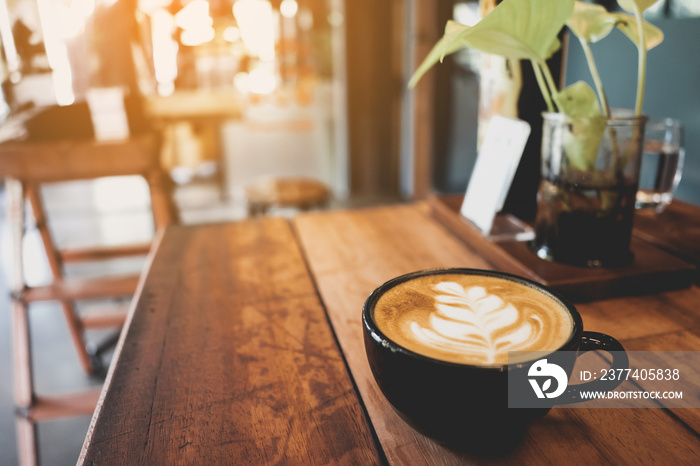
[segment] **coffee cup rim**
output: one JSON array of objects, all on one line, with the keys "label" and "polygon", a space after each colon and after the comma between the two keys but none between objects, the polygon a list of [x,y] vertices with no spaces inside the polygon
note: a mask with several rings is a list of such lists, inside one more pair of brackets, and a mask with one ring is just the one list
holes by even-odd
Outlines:
[{"label": "coffee cup rim", "polygon": [[[369,332],[373,340],[394,352],[400,353],[412,358],[448,367],[485,370],[500,372],[526,367],[544,355],[563,350],[577,350],[576,342],[580,340],[583,329],[583,324],[581,316],[573,304],[560,294],[533,280],[505,272],[471,268],[453,268],[448,267],[421,270],[398,276],[387,281],[374,290],[365,301],[362,312],[365,329]],[[571,335],[561,346],[554,350],[548,351],[537,351],[538,357],[531,360],[508,364],[479,365],[446,361],[421,354],[405,348],[394,341],[381,331],[374,320],[374,308],[377,302],[386,291],[400,284],[418,277],[434,275],[445,275],[447,274],[485,275],[517,282],[523,285],[533,288],[560,303],[569,313],[573,322]]]}]

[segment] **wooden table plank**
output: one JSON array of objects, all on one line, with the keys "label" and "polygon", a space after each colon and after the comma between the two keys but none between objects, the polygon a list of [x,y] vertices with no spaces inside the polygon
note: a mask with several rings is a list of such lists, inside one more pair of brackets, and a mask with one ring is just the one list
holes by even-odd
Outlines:
[{"label": "wooden table plank", "polygon": [[284,461],[299,464],[379,464],[380,454],[288,222],[279,218],[217,226],[168,228],[161,241],[130,315],[81,455],[80,464],[270,464]]},{"label": "wooden table plank", "polygon": [[[384,398],[373,380],[364,352],[361,324],[361,309],[364,301],[372,290],[388,279],[412,271],[428,268],[453,266],[487,268],[488,264],[450,235],[430,218],[422,206],[404,206],[354,211],[303,215],[294,220],[295,227],[340,344],[387,458],[391,464],[463,464],[467,463],[562,464],[570,463],[574,453],[577,463],[637,463],[684,464],[700,462],[700,441],[698,433],[665,409],[578,409],[556,408],[543,419],[533,424],[515,450],[491,457],[460,453],[438,445],[414,431],[399,418]],[[690,309],[689,302],[700,303],[700,289],[694,288],[668,293],[650,303],[648,297],[602,301],[581,306],[586,329],[608,332],[621,338],[639,338],[669,331],[677,331],[691,324],[700,322],[700,308]],[[662,309],[668,303],[673,309]]]},{"label": "wooden table plank", "polygon": [[[695,352],[700,350],[700,324],[696,322],[677,330],[659,334],[660,333],[634,338],[626,338],[621,340],[624,346],[631,351],[682,351]],[[696,297],[694,305],[690,293],[679,293],[667,293],[655,297],[658,301],[659,308],[673,312],[690,313],[697,312],[698,301]],[[684,422],[696,432],[700,432],[700,409],[684,409],[670,409],[674,415]],[[689,375],[697,372],[698,367],[687,367],[687,365],[678,366],[683,376],[683,380],[693,383],[698,383],[698,377]]]},{"label": "wooden table plank", "polygon": [[[649,210],[640,210],[636,212],[634,223],[634,235],[646,241],[674,254],[690,263],[700,267],[700,207],[678,200],[674,200],[661,215]],[[700,283],[700,269],[695,274],[696,283]]]},{"label": "wooden table plank", "polygon": [[[609,299],[604,301],[577,304],[576,306],[582,316],[587,329],[604,331],[616,337],[621,341],[627,341],[639,338],[665,334],[694,326],[700,325],[700,293],[697,287],[690,288],[662,293],[657,295]],[[691,302],[695,302],[694,308],[689,306]],[[629,350],[636,350],[633,346]]]}]

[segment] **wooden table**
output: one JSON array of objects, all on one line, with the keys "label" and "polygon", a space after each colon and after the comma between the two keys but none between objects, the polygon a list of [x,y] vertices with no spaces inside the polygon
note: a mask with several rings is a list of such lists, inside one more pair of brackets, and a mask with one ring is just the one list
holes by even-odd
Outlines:
[{"label": "wooden table", "polygon": [[[467,463],[550,464],[700,464],[700,413],[694,409],[553,409],[546,417],[532,424],[517,449],[494,457],[481,457],[444,448],[410,429],[391,409],[371,377],[362,342],[360,311],[367,294],[389,278],[418,269],[451,266],[489,268],[489,264],[433,220],[424,204],[361,210],[306,214],[291,220],[265,218],[231,224],[193,227],[170,227],[162,234],[141,282],[80,458],[80,464],[384,464],[463,464]],[[628,350],[700,350],[700,287],[693,287],[655,295],[599,301],[578,305],[587,329],[610,333],[620,339]]]}]

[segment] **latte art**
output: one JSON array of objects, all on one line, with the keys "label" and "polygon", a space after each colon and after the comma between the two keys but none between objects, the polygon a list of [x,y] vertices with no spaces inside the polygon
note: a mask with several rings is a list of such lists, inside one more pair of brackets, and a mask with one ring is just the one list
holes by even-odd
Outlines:
[{"label": "latte art", "polygon": [[[436,311],[429,316],[430,328],[426,328],[414,321],[410,325],[416,339],[429,346],[441,347],[447,350],[460,350],[471,353],[481,353],[484,357],[484,364],[494,364],[498,354],[519,350],[537,340],[542,332],[542,321],[534,314],[529,321],[520,322],[520,313],[512,304],[504,302],[500,297],[488,294],[482,286],[476,286],[466,289],[454,282],[441,282],[433,288],[440,293],[436,297]],[[497,336],[498,330],[511,327],[518,322],[508,333]]]},{"label": "latte art", "polygon": [[507,364],[509,351],[542,351],[555,350],[565,343],[571,333],[573,322],[567,310],[555,299],[533,288],[514,281],[489,276],[452,274],[448,275],[428,275],[402,283],[389,290],[380,298],[375,307],[375,320],[379,328],[391,339],[410,350],[427,356],[452,362],[484,365]]}]

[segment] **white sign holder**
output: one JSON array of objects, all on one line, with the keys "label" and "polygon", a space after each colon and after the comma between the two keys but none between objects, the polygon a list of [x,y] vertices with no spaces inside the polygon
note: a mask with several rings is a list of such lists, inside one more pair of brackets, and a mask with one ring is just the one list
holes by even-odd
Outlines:
[{"label": "white sign holder", "polygon": [[519,120],[495,115],[491,119],[474,168],[460,212],[465,217],[471,221],[483,234],[493,240],[503,240],[507,239],[522,240],[532,239],[534,235],[532,228],[513,216],[496,216],[502,208],[524,150],[530,131],[529,123]]}]

